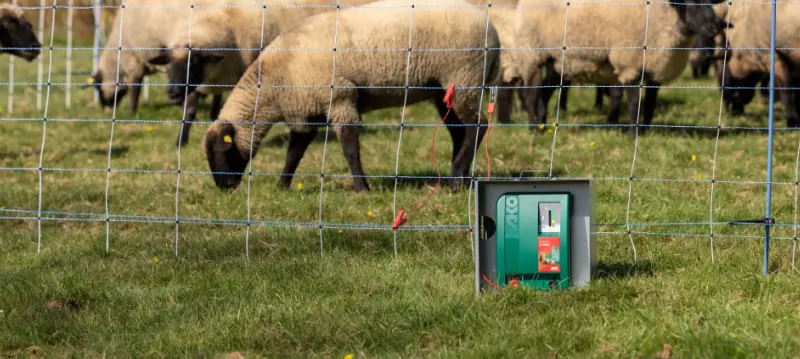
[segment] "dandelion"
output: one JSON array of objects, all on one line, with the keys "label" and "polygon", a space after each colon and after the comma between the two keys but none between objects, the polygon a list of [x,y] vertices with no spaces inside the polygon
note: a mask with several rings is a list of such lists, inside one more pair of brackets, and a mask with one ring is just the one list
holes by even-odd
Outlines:
[{"label": "dandelion", "polygon": [[232,137],[230,135],[226,135],[223,137],[223,141],[226,143],[232,143]]},{"label": "dandelion", "polygon": [[147,126],[146,130],[149,134],[150,131],[151,133],[153,129],[152,126]]},{"label": "dandelion", "polygon": [[160,262],[159,261],[157,256],[153,258],[153,262],[156,263]]},{"label": "dandelion", "polygon": [[703,178],[702,174],[698,174],[697,177],[698,180],[701,181],[703,180]]},{"label": "dandelion", "polygon": [[95,81],[93,77],[89,77],[86,79],[86,83],[89,84],[93,84]]},{"label": "dandelion", "polygon": [[368,210],[367,215],[369,216],[373,216],[373,212],[372,210]]},{"label": "dandelion", "polygon": [[344,358],[345,359],[354,359],[354,355],[349,353],[345,355]]},{"label": "dandelion", "polygon": [[552,129],[548,129],[547,132],[548,134],[552,134],[553,133],[553,129],[551,128]]},{"label": "dandelion", "polygon": [[543,124],[539,124],[538,127],[539,130],[543,130],[545,127],[545,125]]},{"label": "dandelion", "polygon": [[594,147],[596,145],[595,141],[590,141],[589,145],[590,147]]},{"label": "dandelion", "polygon": [[297,190],[301,190],[303,189],[303,185],[302,183],[298,183],[296,187],[297,187]]},{"label": "dandelion", "polygon": [[697,157],[697,155],[696,154],[692,154],[691,156],[691,160],[692,162],[696,161]]}]

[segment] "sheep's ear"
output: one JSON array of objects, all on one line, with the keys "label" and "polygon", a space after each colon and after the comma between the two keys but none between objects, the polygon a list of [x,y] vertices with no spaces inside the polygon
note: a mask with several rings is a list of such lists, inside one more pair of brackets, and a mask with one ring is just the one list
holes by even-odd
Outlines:
[{"label": "sheep's ear", "polygon": [[164,65],[168,64],[171,60],[171,56],[169,50],[164,50],[162,49],[158,55],[149,59],[147,62],[154,65]]},{"label": "sheep's ear", "polygon": [[233,124],[226,124],[219,126],[217,134],[213,148],[215,152],[221,152],[223,153],[228,151],[234,146],[235,130]]}]

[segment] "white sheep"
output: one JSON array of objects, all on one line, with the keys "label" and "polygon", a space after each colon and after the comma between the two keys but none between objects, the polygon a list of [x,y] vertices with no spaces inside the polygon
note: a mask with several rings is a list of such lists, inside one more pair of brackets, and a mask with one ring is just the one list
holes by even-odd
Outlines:
[{"label": "white sheep", "polygon": [[249,6],[220,8],[205,11],[193,16],[192,22],[175,34],[168,45],[169,49],[149,61],[154,64],[169,65],[169,78],[168,95],[173,102],[182,104],[186,99],[186,111],[184,119],[184,125],[177,141],[178,146],[183,146],[188,142],[191,125],[196,117],[198,93],[215,95],[211,111],[211,120],[216,120],[220,109],[222,94],[231,90],[244,72],[257,57],[261,49],[266,46],[282,32],[290,28],[309,16],[337,9],[337,5],[345,7],[365,4],[374,0],[271,0],[267,2],[260,0],[252,0]]},{"label": "white sheep", "polygon": [[[499,75],[499,39],[484,10],[478,9],[461,0],[413,0],[414,10],[410,0],[383,0],[363,6],[313,16],[281,35],[268,46],[240,79],[220,113],[219,120],[210,126],[202,143],[217,186],[224,189],[237,188],[252,156],[256,154],[261,141],[275,122],[287,122],[291,129],[289,148],[280,186],[287,187],[306,149],[316,134],[318,125],[332,124],[354,179],[353,186],[356,191],[369,190],[360,159],[359,126],[363,113],[373,110],[431,101],[442,116],[449,111],[442,98],[450,84],[459,86],[446,121],[453,141],[452,176],[466,177],[476,148],[480,143],[485,132],[486,119],[480,116],[480,95],[484,86],[495,83]],[[451,185],[455,190],[463,184],[463,178],[454,178]]]},{"label": "white sheep", "polygon": [[[736,25],[726,32],[728,50],[724,50],[716,56],[719,61],[725,60],[725,68],[718,72],[718,82],[722,89],[722,95],[727,108],[734,114],[741,114],[745,107],[754,97],[756,85],[764,80],[770,69],[770,55],[769,51],[771,31],[771,3],[753,3],[738,0],[715,6],[718,16]],[[796,90],[780,89],[788,87],[795,88],[800,86],[800,51],[796,50],[800,47],[800,5],[792,4],[777,4],[776,32],[775,80],[776,93],[779,99],[784,105],[788,127],[800,127],[800,110]]]},{"label": "white sheep", "polygon": [[[520,0],[517,10],[515,24],[517,46],[536,49],[531,51],[515,51],[513,63],[518,66],[515,76],[519,76],[527,86],[559,86],[559,82],[546,81],[541,72],[542,67],[561,75],[572,83],[593,83],[601,85],[627,85],[631,123],[638,123],[638,102],[641,85],[647,85],[643,108],[644,126],[651,124],[659,85],[677,79],[687,65],[689,48],[696,34],[715,36],[722,29],[710,5],[724,0],[674,0],[669,3],[644,3],[639,0],[619,0],[612,3],[578,3],[562,0],[556,3],[543,3],[539,0]],[[540,123],[545,123],[548,97],[539,95],[535,107]],[[608,119],[619,104],[612,95],[612,108]],[[546,92],[534,87],[535,92]],[[550,76],[557,79],[561,76]]]},{"label": "white sheep", "polygon": [[2,4],[0,7],[0,52],[19,57],[29,62],[37,58],[41,51],[41,44],[35,33],[31,24],[24,15],[22,9],[15,5],[9,4]]}]

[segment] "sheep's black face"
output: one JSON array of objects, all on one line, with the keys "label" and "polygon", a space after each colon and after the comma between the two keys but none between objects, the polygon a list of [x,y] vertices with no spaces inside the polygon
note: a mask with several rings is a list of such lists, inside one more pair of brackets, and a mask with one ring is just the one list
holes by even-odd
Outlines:
[{"label": "sheep's black face", "polygon": [[672,0],[671,5],[677,10],[684,27],[684,32],[688,35],[695,35],[713,38],[723,30],[727,25],[717,17],[711,5],[723,2],[725,0]]},{"label": "sheep's black face", "polygon": [[8,53],[12,55],[20,57],[30,62],[37,58],[41,51],[41,44],[35,34],[32,26],[29,21],[23,17],[18,17],[13,14],[8,14],[0,17],[0,45],[2,45],[0,52]]},{"label": "sheep's black face", "polygon": [[233,125],[229,124],[219,124],[216,128],[215,132],[209,131],[205,138],[206,144],[205,143],[206,154],[212,175],[218,188],[226,190],[232,190],[239,186],[243,177],[243,173],[247,166],[249,161],[242,155],[235,142],[235,129]]},{"label": "sheep's black face", "polygon": [[726,64],[725,71],[718,71],[718,82],[722,91],[722,95],[726,110],[735,115],[740,115],[744,113],[744,108],[753,100],[758,82],[763,78],[763,74],[754,73],[744,78],[738,78],[731,75],[729,64]]},{"label": "sheep's black face", "polygon": [[173,103],[182,103],[187,95],[195,91],[197,86],[205,81],[207,67],[220,61],[223,57],[216,54],[205,53],[201,50],[197,50],[192,52],[191,56],[187,59],[173,59],[170,64],[169,73],[169,79],[168,96]]},{"label": "sheep's black face", "polygon": [[92,85],[95,89],[97,91],[100,104],[102,108],[113,107],[116,99],[117,103],[126,95],[128,90],[127,87],[121,84],[117,86],[114,84],[103,84],[104,78],[101,72],[97,72],[92,77]]},{"label": "sheep's black face", "polygon": [[693,47],[698,49],[698,55],[692,66],[699,68],[707,68],[711,65],[713,58],[715,50],[716,45],[713,37],[703,36],[697,36],[693,45]]}]

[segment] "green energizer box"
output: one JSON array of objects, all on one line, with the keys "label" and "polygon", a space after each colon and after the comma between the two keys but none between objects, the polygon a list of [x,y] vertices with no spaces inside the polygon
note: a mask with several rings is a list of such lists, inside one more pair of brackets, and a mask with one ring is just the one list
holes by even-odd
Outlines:
[{"label": "green energizer box", "polygon": [[497,276],[496,280],[499,286],[515,286],[520,285],[537,289],[570,288],[570,193],[546,194],[524,193],[506,193],[497,200]]}]

